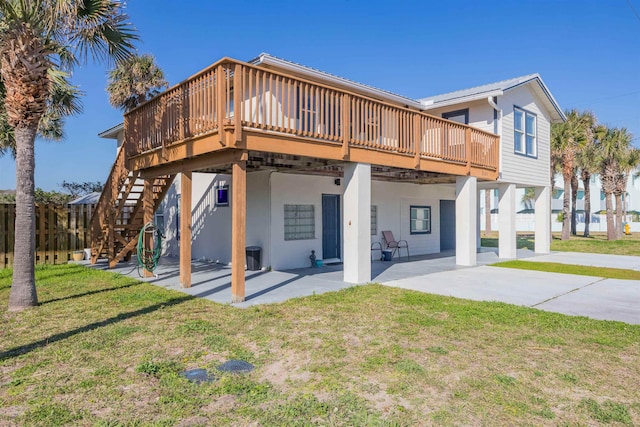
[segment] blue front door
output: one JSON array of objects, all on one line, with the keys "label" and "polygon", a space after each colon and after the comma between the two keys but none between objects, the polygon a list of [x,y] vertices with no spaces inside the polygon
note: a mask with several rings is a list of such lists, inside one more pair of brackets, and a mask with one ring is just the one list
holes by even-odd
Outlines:
[{"label": "blue front door", "polygon": [[322,255],[323,259],[329,259],[340,258],[341,241],[340,238],[340,195],[322,194]]}]

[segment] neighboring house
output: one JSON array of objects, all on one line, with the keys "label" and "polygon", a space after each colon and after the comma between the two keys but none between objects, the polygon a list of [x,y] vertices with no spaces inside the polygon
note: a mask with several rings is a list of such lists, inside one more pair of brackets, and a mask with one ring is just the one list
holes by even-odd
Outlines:
[{"label": "neighboring house", "polygon": [[[564,115],[540,77],[536,74],[456,92],[414,100],[264,54],[249,63],[225,59],[125,116],[125,123],[99,134],[123,142],[126,127],[125,152],[116,164],[126,164],[138,180],[147,179],[149,189],[155,188],[150,180],[179,173],[172,186],[161,193],[164,199],[155,216],[165,230],[165,254],[181,256],[181,277],[186,287],[190,285],[190,258],[232,263],[232,293],[235,301],[244,299],[244,246],[261,246],[263,267],[290,269],[308,266],[312,249],[319,259],[344,263],[344,281],[358,283],[371,280],[372,243],[380,241],[382,230],[391,230],[397,239],[407,240],[412,256],[451,251],[460,265],[474,265],[479,241],[480,189],[499,189],[500,234],[499,255],[503,258],[516,258],[516,188],[535,187],[536,252],[549,252],[550,180],[550,124],[564,120]],[[192,235],[186,245],[185,232]]]},{"label": "neighboring house", "polygon": [[99,192],[93,192],[80,196],[73,200],[68,203],[73,205],[80,204],[85,205],[90,204],[94,204],[98,203],[101,193]]}]

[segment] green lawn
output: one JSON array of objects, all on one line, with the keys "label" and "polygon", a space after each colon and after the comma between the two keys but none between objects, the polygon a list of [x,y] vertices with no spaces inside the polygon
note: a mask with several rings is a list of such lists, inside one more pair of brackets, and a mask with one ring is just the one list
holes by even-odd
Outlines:
[{"label": "green lawn", "polygon": [[547,262],[533,262],[525,260],[513,260],[492,264],[492,266],[529,270],[578,275],[591,276],[605,278],[631,280],[640,280],[640,271],[624,269],[597,267],[578,265]]},{"label": "green lawn", "polygon": [[[558,251],[581,252],[640,256],[640,233],[634,233],[619,240],[610,242],[606,238],[606,234],[602,233],[594,233],[591,237],[571,236],[570,240],[562,241],[558,233],[554,233],[551,248],[552,251]],[[532,233],[518,233],[517,238],[517,247],[520,248],[534,249],[534,237]],[[494,232],[488,237],[482,237],[482,246],[487,247],[498,247],[498,233]]]},{"label": "green lawn", "polygon": [[[11,272],[0,269],[0,425],[93,425],[98,426],[177,425],[287,425],[378,426],[407,425],[640,425],[640,326],[572,317],[499,303],[474,302],[373,285],[243,310],[198,299],[109,273],[69,265],[36,269],[41,307],[19,313],[6,312]],[[257,370],[244,376],[218,375],[217,382],[195,386],[177,375],[184,368],[204,367],[211,370],[230,357],[254,362]]]}]

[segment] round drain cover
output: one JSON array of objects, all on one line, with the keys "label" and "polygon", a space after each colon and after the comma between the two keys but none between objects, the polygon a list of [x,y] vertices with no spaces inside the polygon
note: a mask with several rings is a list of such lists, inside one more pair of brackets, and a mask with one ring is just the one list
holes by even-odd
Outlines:
[{"label": "round drain cover", "polygon": [[188,381],[196,383],[211,382],[215,380],[215,377],[207,372],[205,369],[191,369],[193,370],[188,370],[180,373],[181,376],[185,377]]},{"label": "round drain cover", "polygon": [[217,369],[224,372],[241,373],[246,373],[251,371],[255,368],[253,365],[245,361],[239,360],[229,360],[218,367]]}]

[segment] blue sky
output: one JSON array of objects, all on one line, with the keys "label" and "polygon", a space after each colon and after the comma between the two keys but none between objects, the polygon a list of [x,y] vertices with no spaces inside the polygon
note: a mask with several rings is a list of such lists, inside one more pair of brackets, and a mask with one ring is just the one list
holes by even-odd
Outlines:
[{"label": "blue sky", "polygon": [[[410,97],[419,98],[536,72],[540,74],[563,109],[576,108],[593,110],[601,122],[612,126],[627,127],[636,137],[634,143],[640,147],[640,0],[556,1],[521,0],[438,2],[432,1],[396,2],[346,0],[317,2],[293,1],[222,2],[218,1],[128,0],[128,12],[141,37],[140,53],[153,53],[171,85],[177,83],[224,56],[248,60],[264,52]],[[121,113],[109,106],[105,89],[107,68],[90,64],[76,69],[72,80],[85,92],[83,114],[67,119],[67,139],[62,143],[36,142],[36,185],[46,190],[58,190],[62,181],[106,181],[115,153],[115,142],[98,138],[97,133],[121,122]],[[9,155],[0,159],[0,189],[15,188],[15,162]]]}]

